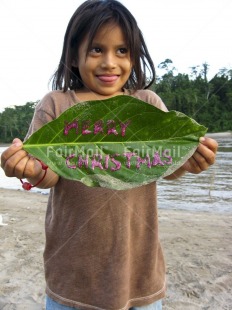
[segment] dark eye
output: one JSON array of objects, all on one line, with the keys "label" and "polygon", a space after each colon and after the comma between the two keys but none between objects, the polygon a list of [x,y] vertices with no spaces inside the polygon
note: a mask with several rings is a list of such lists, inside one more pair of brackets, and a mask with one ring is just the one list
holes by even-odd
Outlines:
[{"label": "dark eye", "polygon": [[118,51],[118,53],[122,54],[126,54],[128,51],[128,49],[126,48],[119,48]]},{"label": "dark eye", "polygon": [[94,47],[90,49],[90,53],[97,54],[102,52],[101,48],[95,47]]}]

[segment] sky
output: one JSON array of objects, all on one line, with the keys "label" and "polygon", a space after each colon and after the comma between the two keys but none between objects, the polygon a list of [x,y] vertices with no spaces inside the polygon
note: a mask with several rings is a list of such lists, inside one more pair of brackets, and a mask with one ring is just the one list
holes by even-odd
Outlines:
[{"label": "sky", "polygon": [[[23,105],[27,102],[40,100],[50,89],[49,80],[57,67],[61,54],[64,34],[68,23],[75,10],[84,1],[78,0],[0,0],[0,83],[1,91],[0,112],[6,107],[11,107],[15,105]],[[190,67],[201,65],[206,62],[210,65],[208,79],[212,78],[222,67],[232,68],[232,0],[144,0],[140,1],[130,0],[120,0],[134,15],[143,34],[150,53],[156,67],[167,58],[172,60],[177,73],[190,73]],[[165,73],[157,70],[158,75]]]}]

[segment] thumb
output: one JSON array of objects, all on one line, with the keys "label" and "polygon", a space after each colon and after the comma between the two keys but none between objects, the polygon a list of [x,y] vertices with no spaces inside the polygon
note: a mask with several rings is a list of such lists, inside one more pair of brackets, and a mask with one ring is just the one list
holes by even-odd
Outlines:
[{"label": "thumb", "polygon": [[22,146],[23,143],[20,139],[16,138],[11,142],[15,145],[13,146],[17,146],[16,147]]}]

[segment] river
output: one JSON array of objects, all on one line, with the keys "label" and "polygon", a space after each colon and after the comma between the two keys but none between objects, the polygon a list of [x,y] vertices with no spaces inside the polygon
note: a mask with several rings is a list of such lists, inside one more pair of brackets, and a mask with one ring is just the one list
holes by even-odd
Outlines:
[{"label": "river", "polygon": [[[190,174],[188,173],[180,179],[174,181],[158,180],[158,204],[159,208],[176,209],[196,211],[218,212],[227,213],[232,213],[232,135],[229,136],[216,138],[219,144],[219,150],[217,154],[217,158],[216,163],[207,170],[198,175]],[[5,176],[3,170],[0,168],[0,188],[5,188],[18,190],[22,190],[20,181],[15,178],[9,178]],[[33,192],[37,191],[43,194],[48,194],[49,190],[43,190],[32,188]],[[6,147],[0,147],[0,155],[5,148]]]}]

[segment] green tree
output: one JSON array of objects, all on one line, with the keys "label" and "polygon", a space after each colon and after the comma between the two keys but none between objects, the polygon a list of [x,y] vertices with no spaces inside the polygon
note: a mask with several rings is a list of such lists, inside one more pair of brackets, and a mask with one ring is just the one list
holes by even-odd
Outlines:
[{"label": "green tree", "polygon": [[174,110],[181,111],[207,127],[212,132],[232,130],[232,70],[224,68],[219,71],[219,72],[212,80],[208,81],[208,72],[209,66],[206,62],[199,66],[191,67],[192,71],[190,77],[186,74],[180,74],[174,75],[174,71],[175,67],[170,59],[167,59],[158,66],[158,67],[165,70],[164,74],[158,81],[157,85],[152,85],[152,89],[157,92],[170,110]]},{"label": "green tree", "polygon": [[0,142],[3,143],[7,143],[11,142],[13,138],[17,137],[21,139],[24,139],[28,129],[33,116],[34,110],[34,108],[37,102],[27,102],[25,105],[21,106],[16,106],[13,108],[5,108],[5,110],[1,113],[0,114]]}]

